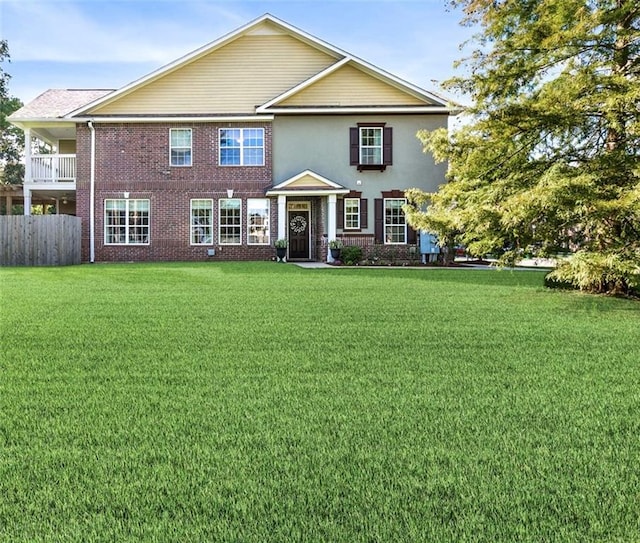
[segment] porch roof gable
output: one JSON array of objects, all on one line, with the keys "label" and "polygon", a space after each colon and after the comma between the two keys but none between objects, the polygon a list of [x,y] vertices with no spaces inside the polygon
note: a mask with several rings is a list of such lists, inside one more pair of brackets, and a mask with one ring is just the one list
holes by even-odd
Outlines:
[{"label": "porch roof gable", "polygon": [[283,195],[313,195],[344,194],[348,193],[349,189],[316,173],[311,170],[307,169],[267,190],[266,196]]}]

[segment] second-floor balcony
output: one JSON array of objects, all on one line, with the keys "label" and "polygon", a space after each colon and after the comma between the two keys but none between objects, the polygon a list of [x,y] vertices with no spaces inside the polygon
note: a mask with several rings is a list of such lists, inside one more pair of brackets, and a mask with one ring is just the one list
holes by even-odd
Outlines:
[{"label": "second-floor balcony", "polygon": [[31,155],[30,173],[28,171],[26,182],[39,183],[63,183],[76,181],[76,154],[46,154],[44,155]]}]

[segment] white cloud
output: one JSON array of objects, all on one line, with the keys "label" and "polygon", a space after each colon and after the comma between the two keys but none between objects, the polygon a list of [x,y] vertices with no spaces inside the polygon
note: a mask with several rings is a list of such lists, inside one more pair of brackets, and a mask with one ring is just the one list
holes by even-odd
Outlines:
[{"label": "white cloud", "polygon": [[[25,0],[2,0],[2,34],[8,39],[12,58],[16,61],[89,62],[151,62],[160,65],[171,61],[241,24],[234,12],[200,2],[162,3],[161,9],[156,10],[153,2],[104,2],[84,3],[61,1]],[[182,21],[177,21],[166,14],[175,7],[180,9]],[[213,22],[210,26],[201,24],[204,12]],[[191,19],[196,24],[184,24]],[[195,15],[189,16],[191,10]]]}]

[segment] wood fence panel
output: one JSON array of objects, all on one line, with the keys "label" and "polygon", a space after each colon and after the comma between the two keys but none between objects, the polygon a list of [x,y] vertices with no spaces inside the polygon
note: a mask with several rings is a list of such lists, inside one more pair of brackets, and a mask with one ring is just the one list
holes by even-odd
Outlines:
[{"label": "wood fence panel", "polygon": [[79,264],[81,260],[81,218],[64,215],[19,216],[0,216],[0,266],[53,266]]}]

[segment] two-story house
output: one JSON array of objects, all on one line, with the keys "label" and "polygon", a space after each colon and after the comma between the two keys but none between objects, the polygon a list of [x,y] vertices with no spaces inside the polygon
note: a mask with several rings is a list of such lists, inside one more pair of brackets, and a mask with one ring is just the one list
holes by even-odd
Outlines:
[{"label": "two-story house", "polygon": [[[224,260],[261,260],[273,258],[275,239],[288,239],[288,260],[327,260],[327,240],[341,237],[346,244],[407,246],[416,240],[403,215],[404,191],[411,186],[432,191],[445,181],[445,165],[436,165],[431,155],[424,154],[416,131],[446,126],[451,110],[442,99],[270,15],[266,15],[118,90],[49,90],[10,116],[9,120],[24,130],[27,150],[24,187],[25,213],[29,213],[31,198],[56,200],[60,211],[82,217],[83,261]],[[32,155],[32,137],[53,145],[55,154]]]}]

